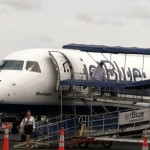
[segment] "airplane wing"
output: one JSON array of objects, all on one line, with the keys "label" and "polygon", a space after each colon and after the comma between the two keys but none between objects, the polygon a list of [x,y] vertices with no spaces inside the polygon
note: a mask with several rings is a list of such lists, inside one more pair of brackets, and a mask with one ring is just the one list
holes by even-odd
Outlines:
[{"label": "airplane wing", "polygon": [[114,47],[102,45],[90,45],[80,44],[76,44],[72,43],[72,44],[65,45],[61,48],[66,49],[71,49],[83,51],[88,52],[106,53],[110,53],[117,54],[121,53],[126,54],[137,54],[150,55],[150,48],[145,48],[129,47],[122,47],[118,46]]},{"label": "airplane wing", "polygon": [[110,81],[103,81],[89,80],[85,80],[69,79],[67,80],[62,80],[60,81],[60,85],[72,85],[81,86],[96,87],[112,88],[115,89],[146,89],[150,88],[150,80],[146,80],[133,82],[129,82],[125,81],[127,82]]}]

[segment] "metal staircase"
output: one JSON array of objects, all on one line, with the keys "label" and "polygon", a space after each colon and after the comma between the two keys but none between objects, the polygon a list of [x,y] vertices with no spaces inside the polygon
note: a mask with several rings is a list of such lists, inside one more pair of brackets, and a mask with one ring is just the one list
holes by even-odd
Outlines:
[{"label": "metal staircase", "polygon": [[[30,141],[31,147],[32,148],[36,148],[42,145],[48,146],[52,143],[58,142],[59,140],[59,132],[62,126],[64,128],[65,136],[64,138],[67,139],[77,136],[78,134],[79,129],[78,118],[70,118],[72,119],[68,119],[51,123],[49,123],[37,126],[36,129],[33,133],[31,137],[31,143]],[[14,148],[21,148],[25,147],[25,141],[14,146]]]},{"label": "metal staircase", "polygon": [[[91,115],[83,115],[79,117],[67,119],[64,120],[51,123],[48,123],[44,125],[39,125],[36,129],[36,130],[32,135],[31,144],[31,148],[36,148],[44,145],[48,146],[52,143],[55,143],[59,141],[59,132],[62,126],[64,128],[64,132],[65,134],[64,138],[67,140],[73,138],[83,139],[95,138],[105,136],[111,136],[130,133],[131,134],[135,132],[135,131],[139,131],[143,132],[146,129],[150,129],[150,108],[144,108],[142,109],[128,110],[124,111],[110,112],[101,114]],[[26,144],[24,143],[20,143],[14,146],[14,147],[18,148],[23,146]]]}]

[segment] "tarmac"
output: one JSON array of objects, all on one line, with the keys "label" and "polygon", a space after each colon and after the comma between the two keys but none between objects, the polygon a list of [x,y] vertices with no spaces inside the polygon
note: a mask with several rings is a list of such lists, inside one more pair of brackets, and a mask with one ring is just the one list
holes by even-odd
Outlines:
[{"label": "tarmac", "polygon": [[[142,144],[126,143],[124,143],[114,142],[111,148],[109,149],[112,150],[142,150]],[[19,148],[14,148],[14,145],[19,143],[21,142],[20,140],[20,136],[22,135],[18,134],[14,134],[10,133],[9,136],[9,150],[26,149],[28,149],[24,147],[17,149]],[[89,144],[89,146],[85,149],[90,150],[108,150],[108,148],[104,148],[100,142],[98,145]],[[50,145],[50,147],[46,147],[36,148],[39,150],[58,150],[58,143],[56,144]],[[73,146],[71,149],[67,144],[65,147],[65,150],[70,150],[70,149],[75,150],[79,150],[81,149],[77,146],[79,145],[73,145]],[[2,149],[3,144],[3,140],[4,134],[2,133],[0,133],[0,147],[1,145],[0,149]],[[149,144],[149,148],[150,150],[150,146]]]}]

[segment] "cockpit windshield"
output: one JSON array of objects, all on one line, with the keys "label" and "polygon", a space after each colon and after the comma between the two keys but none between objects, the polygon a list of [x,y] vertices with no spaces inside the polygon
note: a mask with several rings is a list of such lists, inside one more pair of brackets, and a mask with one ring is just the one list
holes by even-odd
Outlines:
[{"label": "cockpit windshield", "polygon": [[1,70],[23,70],[23,67],[24,61],[16,60],[3,60],[1,63],[1,67],[0,65]]},{"label": "cockpit windshield", "polygon": [[34,72],[41,73],[41,70],[39,65],[38,62],[34,61],[27,61],[26,68],[27,71]]}]

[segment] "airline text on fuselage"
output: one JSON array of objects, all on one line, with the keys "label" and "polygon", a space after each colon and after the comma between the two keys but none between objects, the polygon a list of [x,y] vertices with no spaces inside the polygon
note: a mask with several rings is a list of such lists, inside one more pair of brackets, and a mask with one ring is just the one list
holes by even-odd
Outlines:
[{"label": "airline text on fuselage", "polygon": [[[140,69],[133,67],[135,68],[132,68],[128,67],[126,71],[124,67],[119,68],[118,64],[114,61],[113,62],[113,63],[107,60],[103,60],[104,64],[104,68],[106,72],[106,75],[107,79],[111,79],[112,76],[114,79],[115,80],[133,81],[137,81],[138,78],[139,80],[143,78],[146,78],[146,73],[143,71],[138,70]],[[96,66],[92,65],[91,66],[90,64],[89,69],[90,76],[92,76],[93,70],[94,70]],[[85,69],[85,64],[84,66],[84,71]]]}]

